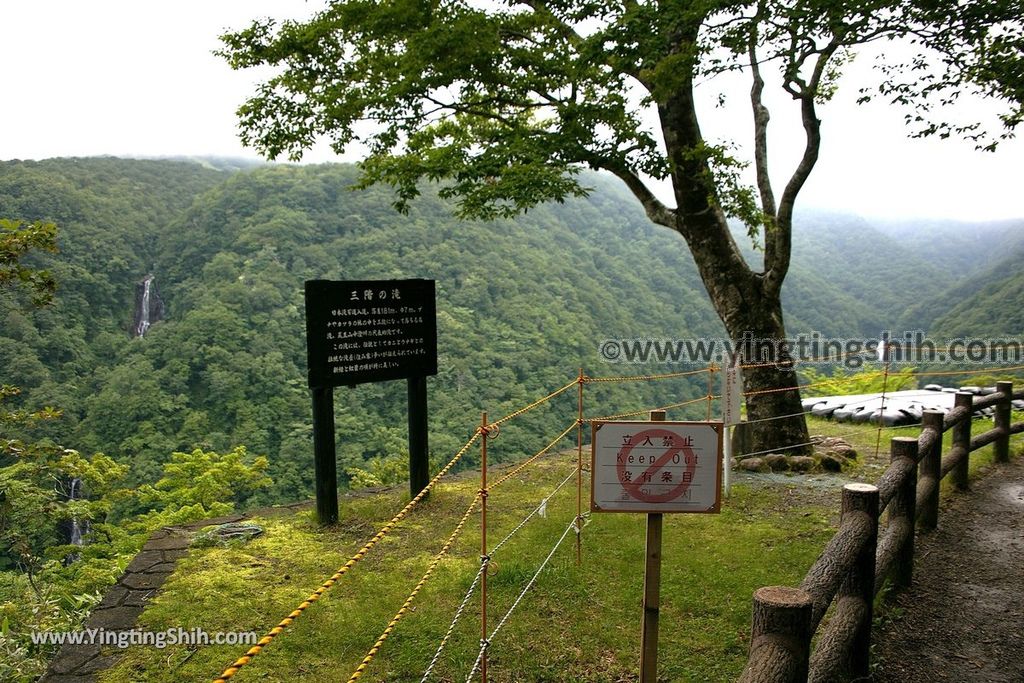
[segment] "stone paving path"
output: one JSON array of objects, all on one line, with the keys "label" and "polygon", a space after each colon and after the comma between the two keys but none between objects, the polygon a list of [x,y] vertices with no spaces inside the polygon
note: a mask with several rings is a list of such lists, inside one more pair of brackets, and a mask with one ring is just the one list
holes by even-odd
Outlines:
[{"label": "stone paving path", "polygon": [[875,635],[876,655],[879,665],[873,679],[878,683],[1024,683],[1024,457],[1018,456],[1012,463],[995,466],[971,485],[971,493],[951,496],[941,511],[938,530],[918,536],[912,587],[895,598],[895,617]]},{"label": "stone paving path", "polygon": [[[165,528],[154,532],[117,582],[107,593],[102,601],[93,611],[84,629],[103,629],[106,633],[132,629],[149,599],[156,593],[173,570],[178,559],[187,555],[191,531],[202,526],[233,522],[244,519],[242,514],[198,522],[181,528]],[[93,644],[63,645],[52,661],[46,674],[40,679],[40,683],[88,683],[94,681],[97,673],[113,665],[119,655],[117,648]]]}]

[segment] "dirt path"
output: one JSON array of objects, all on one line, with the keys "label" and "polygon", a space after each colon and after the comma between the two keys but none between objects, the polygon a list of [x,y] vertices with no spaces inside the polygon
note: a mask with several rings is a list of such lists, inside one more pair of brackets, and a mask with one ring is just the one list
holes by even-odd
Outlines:
[{"label": "dirt path", "polygon": [[877,632],[875,659],[880,662],[873,680],[879,683],[932,683],[937,681],[1019,683],[1024,682],[1024,457],[1017,457],[1015,462],[990,468],[985,477],[973,483],[971,494],[951,497],[941,511],[938,530],[918,537],[913,587],[896,597],[893,619]]}]

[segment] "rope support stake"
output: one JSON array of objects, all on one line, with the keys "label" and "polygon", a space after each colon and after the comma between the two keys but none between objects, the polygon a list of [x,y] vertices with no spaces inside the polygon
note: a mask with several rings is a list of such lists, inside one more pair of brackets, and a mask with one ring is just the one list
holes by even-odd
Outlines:
[{"label": "rope support stake", "polygon": [[706,398],[707,402],[706,415],[706,420],[710,422],[712,415],[712,403],[714,399],[714,374],[719,370],[718,366],[713,363],[708,367],[707,384],[707,394]]},{"label": "rope support stake", "polygon": [[[578,384],[577,399],[577,415],[576,426],[577,436],[576,491],[576,517],[578,522],[582,514],[583,462],[582,443],[583,435],[582,431],[584,414],[584,396],[585,374],[581,366],[577,380]],[[577,567],[582,564],[582,539],[581,534],[577,533],[575,546]]]},{"label": "rope support stake", "polygon": [[[487,609],[488,571],[486,567],[481,575],[481,639],[487,639]],[[487,545],[487,496],[482,494],[481,500],[480,529],[480,557],[489,557]],[[487,482],[487,449],[488,441],[486,431],[481,441],[481,493],[486,494],[488,489]],[[481,679],[483,683],[487,683],[487,659],[485,651],[481,664]],[[487,423],[487,413],[483,412],[481,418],[482,424],[486,429]]]}]

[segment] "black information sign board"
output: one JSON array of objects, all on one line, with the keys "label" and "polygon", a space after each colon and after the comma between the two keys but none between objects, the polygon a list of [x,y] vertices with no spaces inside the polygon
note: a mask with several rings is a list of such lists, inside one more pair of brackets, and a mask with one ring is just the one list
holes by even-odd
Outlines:
[{"label": "black information sign board", "polygon": [[310,280],[305,282],[305,302],[309,385],[312,396],[315,481],[317,515],[322,524],[331,524],[338,520],[335,429],[333,397],[334,387],[405,378],[407,382],[408,400],[410,494],[416,497],[429,483],[427,389],[426,376],[437,374],[437,349],[435,284],[434,280],[408,279],[375,281],[342,281]]},{"label": "black information sign board", "polygon": [[422,279],[355,281],[310,280],[305,282],[305,296],[309,386],[322,388],[431,375],[437,374],[437,349],[435,281]]}]

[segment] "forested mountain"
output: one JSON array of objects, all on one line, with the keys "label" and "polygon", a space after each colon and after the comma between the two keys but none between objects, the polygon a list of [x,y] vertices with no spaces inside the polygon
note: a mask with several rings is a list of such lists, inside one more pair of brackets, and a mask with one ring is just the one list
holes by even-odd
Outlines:
[{"label": "forested mountain", "polygon": [[[935,257],[939,262],[951,252],[962,254],[952,267],[946,268],[942,279],[907,311],[907,319],[923,330],[929,330],[938,338],[972,335],[997,335],[1020,334],[1023,328],[1020,310],[1020,287],[1012,284],[1021,277],[1021,264],[1024,260],[1024,221],[1008,222],[989,226],[982,226],[974,240],[970,226],[958,225],[956,230],[937,234],[935,242],[945,247]],[[963,262],[963,254],[973,254],[977,257]]]},{"label": "forested mountain", "polygon": [[1011,336],[1019,338],[1024,335],[1024,286],[1024,246],[1018,246],[1011,254],[979,274],[951,288],[939,299],[947,308],[934,319],[931,328],[934,335],[939,339],[975,337],[1000,339]]},{"label": "forested mountain", "polygon": [[[938,282],[945,284],[945,274],[939,266],[917,253],[905,243],[878,230],[862,218],[821,212],[810,212],[802,215],[795,226],[793,260],[797,264],[788,283],[790,296],[783,302],[797,315],[808,316],[810,325],[823,325],[826,329],[820,331],[875,337],[885,330],[899,330],[906,322],[906,312],[921,300],[922,292],[933,290]],[[806,280],[809,286],[797,289]]]},{"label": "forested mountain", "polygon": [[[136,481],[152,481],[170,452],[200,445],[223,451],[238,443],[270,456],[275,487],[264,495],[266,501],[294,500],[309,495],[311,476],[309,399],[305,386],[302,285],[305,278],[437,278],[439,295],[440,375],[431,380],[431,444],[435,459],[447,458],[471,431],[484,407],[498,416],[570,380],[581,365],[594,375],[623,370],[597,360],[599,338],[718,334],[720,329],[681,241],[651,227],[619,189],[606,185],[591,199],[538,209],[516,222],[461,223],[451,218],[449,207],[428,192],[406,217],[393,211],[388,190],[348,191],[356,176],[352,167],[267,167],[226,177],[194,165],[165,163],[167,173],[195,173],[193,185],[178,189],[173,209],[144,219],[135,211],[107,209],[149,191],[142,183],[159,163],[103,160],[58,160],[36,164],[5,163],[0,181],[0,215],[44,217],[61,225],[61,250],[53,265],[61,285],[56,306],[39,311],[6,310],[4,381],[24,387],[26,404],[57,404],[66,412],[58,429],[50,422],[48,435],[84,450],[102,450],[131,464]],[[366,468],[386,479],[390,464],[401,464],[405,443],[405,385],[391,382],[337,392],[340,469]],[[620,410],[704,394],[707,388],[678,383],[602,387],[602,394]],[[168,318],[135,340],[130,334],[136,283],[149,273],[153,273]],[[574,414],[568,402],[509,440],[529,446]],[[55,204],[87,207],[60,211],[43,202],[33,213],[15,201],[28,183]],[[98,197],[86,197],[77,173],[90,164],[110,177],[91,185]],[[104,215],[88,213],[91,206],[103,207]],[[178,176],[162,184],[173,190]]]},{"label": "forested mountain", "polygon": [[0,365],[3,381],[26,389],[32,406],[53,405],[65,407],[65,418],[58,424],[48,424],[48,436],[60,442],[74,434],[88,388],[83,383],[97,368],[115,363],[126,343],[132,316],[135,284],[158,260],[157,238],[166,227],[191,205],[197,195],[223,182],[228,175],[190,163],[93,158],[0,163],[0,216],[30,221],[45,220],[59,224],[60,254],[43,259],[61,286],[54,306],[30,311],[9,297],[0,297]]},{"label": "forested mountain", "polygon": [[976,275],[1009,253],[1024,246],[1024,220],[1017,219],[974,223],[947,220],[877,221],[873,224],[880,231],[897,240],[917,256],[939,267],[950,278],[957,279]]},{"label": "forested mountain", "polygon": [[[60,227],[60,254],[42,259],[61,282],[56,305],[31,311],[1,298],[0,361],[4,383],[22,386],[25,406],[57,405],[65,411],[60,421],[47,423],[45,436],[84,451],[102,451],[131,466],[135,482],[153,481],[171,452],[202,446],[223,452],[239,444],[269,457],[273,485],[251,503],[292,501],[311,495],[311,411],[306,387],[302,284],[305,279],[433,278],[438,287],[439,375],[429,381],[432,460],[443,461],[470,435],[482,409],[499,416],[569,381],[582,365],[592,376],[686,369],[667,365],[644,367],[608,364],[597,355],[601,339],[719,337],[723,332],[681,238],[651,224],[625,189],[604,175],[587,178],[596,190],[589,198],[538,207],[515,221],[459,221],[429,187],[406,216],[394,212],[389,188],[350,191],[358,173],[352,166],[265,166],[246,170],[229,160],[202,162],[101,159],[0,163],[0,217],[53,220]],[[871,335],[895,326],[926,289],[948,280],[948,271],[856,217],[808,213],[798,217],[792,270],[783,292],[789,332],[818,331],[826,335]],[[365,484],[402,478],[405,446],[405,383],[392,382],[336,391],[339,470]],[[593,387],[593,412],[619,412],[703,395],[708,388],[682,381]],[[568,398],[504,435],[507,451],[538,448],[575,418],[575,401]],[[140,339],[130,334],[138,283],[151,274],[166,314]]]}]

